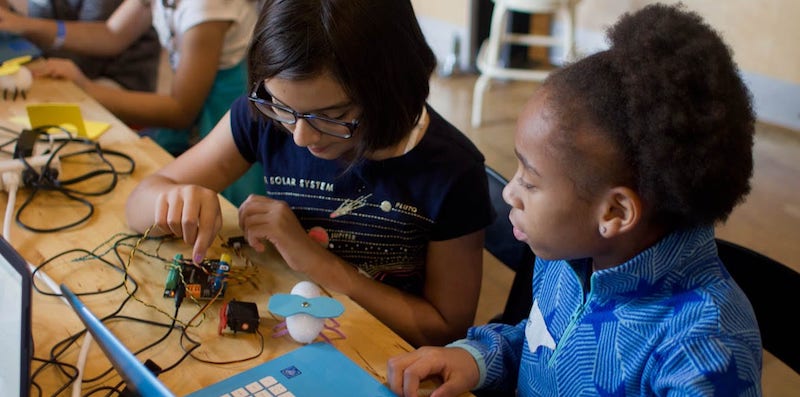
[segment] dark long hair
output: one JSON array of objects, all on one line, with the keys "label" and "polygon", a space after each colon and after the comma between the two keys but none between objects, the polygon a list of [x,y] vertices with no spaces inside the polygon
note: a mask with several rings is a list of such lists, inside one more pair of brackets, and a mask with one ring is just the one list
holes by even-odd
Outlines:
[{"label": "dark long hair", "polygon": [[338,81],[352,101],[363,109],[357,134],[361,137],[355,158],[360,158],[364,153],[390,147],[400,142],[416,124],[429,93],[429,78],[435,67],[436,60],[422,33],[409,0],[266,0],[262,6],[248,53],[248,65],[250,86],[267,78],[303,80],[328,72]]}]

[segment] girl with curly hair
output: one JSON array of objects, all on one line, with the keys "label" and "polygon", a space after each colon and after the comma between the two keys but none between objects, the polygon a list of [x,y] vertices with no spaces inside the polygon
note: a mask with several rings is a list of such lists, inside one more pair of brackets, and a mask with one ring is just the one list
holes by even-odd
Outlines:
[{"label": "girl with curly hair", "polygon": [[653,5],[624,16],[608,32],[612,47],[581,60],[551,75],[531,98],[520,117],[514,141],[519,168],[504,192],[516,238],[527,243],[537,256],[532,283],[533,302],[529,317],[516,325],[492,324],[471,328],[466,338],[442,348],[425,347],[389,360],[389,385],[400,396],[417,396],[420,379],[439,375],[444,382],[431,396],[454,396],[471,389],[516,391],[519,396],[637,395],[759,396],[762,352],[759,330],[752,307],[717,255],[713,225],[724,220],[750,190],[754,117],[749,94],[721,37],[698,16],[678,6]]}]

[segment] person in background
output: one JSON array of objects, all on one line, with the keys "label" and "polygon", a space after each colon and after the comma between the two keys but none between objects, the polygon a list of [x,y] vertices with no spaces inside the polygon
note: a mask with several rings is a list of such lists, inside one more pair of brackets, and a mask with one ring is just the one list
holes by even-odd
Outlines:
[{"label": "person in background", "polygon": [[467,337],[444,347],[426,347],[389,359],[388,384],[396,394],[407,397],[417,396],[420,380],[436,375],[443,380],[431,397],[455,396],[472,389],[488,392],[515,391],[518,396],[632,395],[637,396],[760,396],[762,351],[759,329],[750,303],[717,256],[713,225],[724,220],[749,192],[753,167],[752,150],[755,118],[748,91],[725,43],[698,15],[676,6],[654,4],[622,17],[609,31],[611,47],[554,72],[536,91],[519,118],[514,144],[519,165],[512,181],[504,188],[504,200],[512,206],[510,217],[515,237],[529,245],[537,257],[532,284],[534,301],[528,318],[517,325],[491,324],[470,328]]},{"label": "person in background", "polygon": [[[95,81],[103,81],[128,90],[154,92],[156,88],[161,48],[156,31],[151,27],[120,53],[114,56],[88,56],[46,46],[42,48],[46,57],[71,59],[86,77]],[[67,0],[33,1],[29,0],[27,4],[27,16],[34,18],[43,18],[70,21],[105,21],[124,0]]]},{"label": "person in background", "polygon": [[[140,37],[155,27],[162,45],[166,48],[173,71],[170,92],[165,95],[113,87],[92,81],[71,60],[50,58],[31,67],[35,75],[70,79],[124,122],[133,126],[145,127],[141,133],[151,137],[173,155],[180,155],[194,142],[195,136],[204,137],[227,111],[234,99],[247,90],[247,76],[244,58],[256,18],[257,3],[252,0],[178,0],[174,1],[146,0],[124,0],[106,21],[91,22],[25,18],[0,7],[0,30],[21,34],[43,47],[54,46],[75,53],[96,56],[115,56],[120,54]],[[260,171],[256,167],[223,194],[237,206],[251,193],[263,193]]]},{"label": "person in background", "polygon": [[251,195],[239,208],[239,224],[249,245],[261,253],[268,243],[275,247],[289,267],[326,289],[347,295],[412,344],[439,344],[463,335],[474,320],[481,281],[484,229],[493,220],[483,156],[468,138],[426,104],[435,58],[424,38],[409,0],[378,1],[368,0],[267,0],[262,7],[247,56],[251,93],[238,99],[210,135],[158,172],[144,179],[128,198],[126,209],[129,225],[136,231],[177,235],[193,246],[193,260],[200,262],[222,226],[218,193],[256,162],[261,164],[267,195]]}]

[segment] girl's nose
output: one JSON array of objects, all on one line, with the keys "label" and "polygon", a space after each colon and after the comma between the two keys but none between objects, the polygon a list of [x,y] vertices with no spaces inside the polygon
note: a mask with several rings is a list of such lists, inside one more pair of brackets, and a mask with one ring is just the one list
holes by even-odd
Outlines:
[{"label": "girl's nose", "polygon": [[513,187],[513,183],[509,182],[505,186],[502,191],[502,196],[504,201],[509,205],[513,207],[515,206],[514,199]]},{"label": "girl's nose", "polygon": [[301,147],[306,147],[319,141],[321,137],[321,133],[314,128],[304,119],[298,119],[294,126],[292,133],[295,144]]}]

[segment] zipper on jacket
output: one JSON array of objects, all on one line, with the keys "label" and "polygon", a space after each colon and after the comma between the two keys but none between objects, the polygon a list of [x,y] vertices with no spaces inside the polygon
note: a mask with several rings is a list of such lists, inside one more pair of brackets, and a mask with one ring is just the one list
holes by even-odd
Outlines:
[{"label": "zipper on jacket", "polygon": [[554,365],[557,358],[561,350],[561,348],[574,332],[575,329],[587,306],[585,302],[580,306],[578,307],[571,317],[570,321],[554,351],[551,357],[548,361],[548,366],[552,367]]},{"label": "zipper on jacket", "polygon": [[[574,332],[584,313],[587,307],[592,290],[592,280],[591,278],[592,272],[590,272],[582,277],[577,274],[576,275],[581,286],[583,302],[575,311],[571,317],[569,323],[548,362],[549,367],[553,366],[561,350],[561,348]],[[588,292],[587,289],[587,283],[588,285]]]}]

